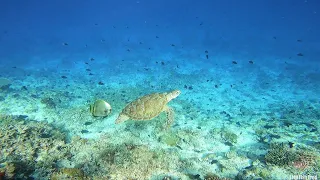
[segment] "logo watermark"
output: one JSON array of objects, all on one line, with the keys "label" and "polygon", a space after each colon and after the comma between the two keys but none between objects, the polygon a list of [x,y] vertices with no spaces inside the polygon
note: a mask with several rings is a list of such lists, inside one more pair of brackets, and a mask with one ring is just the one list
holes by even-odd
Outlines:
[{"label": "logo watermark", "polygon": [[291,180],[318,180],[317,175],[292,175],[288,178]]}]

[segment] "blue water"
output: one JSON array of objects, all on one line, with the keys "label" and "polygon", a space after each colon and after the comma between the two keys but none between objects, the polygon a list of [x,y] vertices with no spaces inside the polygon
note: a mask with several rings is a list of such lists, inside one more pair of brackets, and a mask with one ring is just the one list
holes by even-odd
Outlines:
[{"label": "blue water", "polygon": [[[3,145],[0,155],[0,178],[21,178],[32,177],[36,179],[62,178],[59,174],[67,174],[66,168],[83,172],[87,178],[114,179],[207,179],[214,174],[220,178],[245,179],[243,172],[247,170],[264,179],[290,179],[296,175],[320,177],[319,168],[320,88],[320,2],[313,0],[267,0],[185,1],[152,0],[116,1],[60,1],[17,1],[1,0],[0,5],[0,111],[2,122],[0,135],[12,131],[10,124],[15,127],[19,137],[24,135],[19,129],[39,127],[33,122],[49,124],[39,126],[44,130],[34,130],[41,132],[51,127],[65,136],[61,143],[72,150],[59,155],[46,153],[53,161],[40,160],[46,162],[42,169],[38,157],[44,154],[30,153],[30,159],[17,155],[19,151],[8,154],[9,148],[19,149],[15,136],[1,136]],[[150,121],[130,121],[115,125],[114,121],[127,103],[148,94],[169,92],[175,89],[181,90],[181,94],[167,104],[175,110],[174,123],[169,130],[163,130],[162,126],[166,120],[164,113]],[[284,165],[267,160],[273,143],[282,143],[291,152],[298,154],[299,158]],[[112,106],[112,113],[104,118],[93,117],[88,108],[98,99],[103,99]],[[30,171],[26,172],[21,167],[23,163],[29,164]],[[238,136],[236,142],[225,137],[231,134]],[[17,168],[13,175],[9,172],[10,163]],[[25,145],[26,152],[40,147]],[[301,167],[303,157],[312,161]],[[53,135],[48,138],[54,143],[60,138]],[[301,151],[311,152],[312,157],[301,155]],[[168,159],[154,158],[153,152]],[[22,120],[26,125],[14,126]],[[112,144],[104,149],[103,142]],[[40,139],[35,133],[29,136]],[[134,160],[125,163],[125,158]],[[74,158],[67,158],[68,152]],[[79,156],[79,148],[84,155]],[[81,144],[82,139],[88,143]]]}]

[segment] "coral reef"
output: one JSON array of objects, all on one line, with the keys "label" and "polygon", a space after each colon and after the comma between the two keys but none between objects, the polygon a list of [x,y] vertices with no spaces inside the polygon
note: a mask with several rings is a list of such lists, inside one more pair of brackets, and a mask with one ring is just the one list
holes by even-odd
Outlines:
[{"label": "coral reef", "polygon": [[[43,176],[50,173],[53,168],[59,161],[67,156],[67,146],[64,139],[64,134],[53,127],[45,123],[32,121],[25,121],[18,118],[21,116],[2,116],[0,120],[0,161],[5,164],[5,173],[6,177],[20,178],[24,178],[32,176],[36,174]],[[13,172],[8,171],[8,167],[15,167]]]},{"label": "coral reef", "polygon": [[169,146],[177,146],[179,141],[180,141],[180,139],[174,132],[170,132],[168,133],[163,135],[159,138],[160,140],[160,142],[162,142],[168,145]]},{"label": "coral reef", "polygon": [[298,154],[291,149],[290,150],[289,146],[283,143],[271,143],[270,146],[268,153],[265,155],[265,159],[266,163],[272,164],[280,166],[287,166],[291,164],[293,162],[298,160]]},{"label": "coral reef", "polygon": [[320,157],[319,153],[312,149],[302,147],[298,148],[289,148],[288,144],[280,143],[272,143],[268,152],[265,156],[265,160],[267,164],[275,165],[286,168],[293,173],[298,171],[301,173],[309,173],[314,174],[315,172],[319,172],[320,166]]},{"label": "coral reef", "polygon": [[50,178],[52,180],[67,180],[72,179],[83,180],[88,179],[90,178],[86,177],[83,171],[77,168],[63,168],[56,172],[52,173],[52,174]]},{"label": "coral reef", "polygon": [[204,176],[204,180],[230,180],[227,178],[222,178],[215,174],[211,173],[208,173]]},{"label": "coral reef", "polygon": [[46,105],[47,108],[56,108],[56,104],[53,98],[47,97],[43,98],[42,97],[41,102],[42,104]]},{"label": "coral reef", "polygon": [[226,130],[225,130],[221,132],[221,137],[224,139],[225,143],[233,145],[237,143],[238,136],[234,133],[230,131]]},{"label": "coral reef", "polygon": [[11,81],[10,80],[6,78],[1,78],[0,76],[0,90],[4,90],[8,89],[11,83]]},{"label": "coral reef", "polygon": [[[86,174],[90,174],[97,178],[108,179],[149,179],[155,175],[163,174],[167,174],[175,171],[175,165],[179,164],[179,160],[176,154],[166,152],[162,150],[151,150],[146,146],[129,143],[117,144],[110,143],[110,137],[104,137],[96,141],[88,141],[75,136],[72,141],[73,145],[70,151],[75,155],[71,160],[75,162],[78,162],[76,166],[81,167],[86,171]],[[81,147],[82,153],[74,153],[72,152],[78,152]],[[175,161],[175,164],[171,163]]]}]

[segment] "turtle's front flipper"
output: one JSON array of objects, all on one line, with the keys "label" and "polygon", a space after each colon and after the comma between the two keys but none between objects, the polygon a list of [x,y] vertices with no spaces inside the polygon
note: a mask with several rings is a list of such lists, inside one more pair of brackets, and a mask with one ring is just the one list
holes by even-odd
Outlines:
[{"label": "turtle's front flipper", "polygon": [[170,107],[166,106],[164,110],[166,114],[167,120],[166,119],[166,124],[165,128],[168,129],[170,128],[173,123],[174,119],[174,110]]}]

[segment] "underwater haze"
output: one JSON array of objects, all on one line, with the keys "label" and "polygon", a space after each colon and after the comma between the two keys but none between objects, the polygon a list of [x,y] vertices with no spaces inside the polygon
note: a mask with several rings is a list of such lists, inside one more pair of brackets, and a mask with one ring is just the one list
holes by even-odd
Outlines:
[{"label": "underwater haze", "polygon": [[77,1],[1,0],[0,5],[0,179],[44,179],[143,180],[258,180],[320,179],[320,1],[314,0],[161,0],[107,0]]}]

